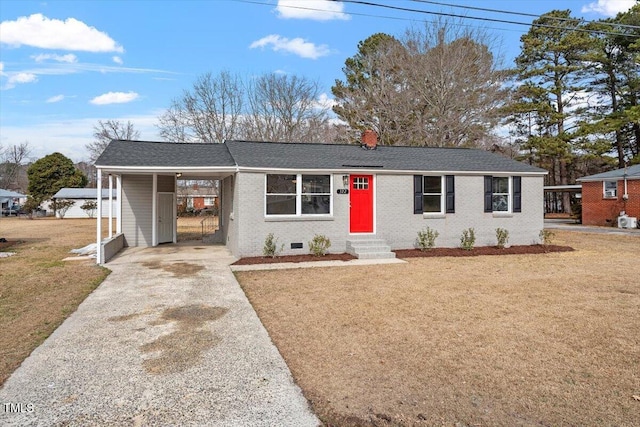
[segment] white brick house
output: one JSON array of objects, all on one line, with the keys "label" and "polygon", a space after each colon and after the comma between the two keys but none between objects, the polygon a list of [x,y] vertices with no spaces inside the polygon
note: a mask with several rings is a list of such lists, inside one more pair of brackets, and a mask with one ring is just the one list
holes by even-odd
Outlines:
[{"label": "white brick house", "polygon": [[357,251],[358,244],[377,246],[376,252],[414,247],[418,231],[428,227],[438,231],[437,247],[459,246],[462,230],[474,227],[478,246],[496,245],[495,228],[508,229],[511,245],[535,244],[543,227],[543,178],[547,171],[485,151],[474,149],[376,146],[375,138],[362,145],[307,144],[228,141],[222,144],[183,144],[160,142],[112,141],[96,162],[98,173],[116,177],[122,212],[116,231],[125,246],[152,246],[176,241],[175,193],[177,176],[189,179],[220,179],[220,223],[219,238],[236,257],[261,256],[266,235],[272,232],[284,246],[283,254],[305,254],[309,252],[308,243],[316,233],[331,238],[331,252]]}]

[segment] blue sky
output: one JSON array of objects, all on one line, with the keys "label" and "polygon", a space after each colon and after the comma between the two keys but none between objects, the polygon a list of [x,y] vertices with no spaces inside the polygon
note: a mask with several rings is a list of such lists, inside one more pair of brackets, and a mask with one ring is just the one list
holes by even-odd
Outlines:
[{"label": "blue sky", "polygon": [[[157,140],[156,118],[202,73],[228,70],[247,78],[269,72],[294,74],[318,81],[324,93],[323,100],[331,102],[331,84],[343,77],[342,69],[345,59],[355,54],[358,42],[377,32],[400,36],[409,26],[436,19],[433,15],[323,0],[288,0],[130,1],[20,1],[4,0],[0,3],[0,145],[4,147],[28,141],[35,159],[58,150],[75,161],[87,160],[85,145],[92,140],[93,126],[100,120],[132,120],[142,139]],[[482,1],[442,0],[437,3],[505,10],[539,15],[554,9],[570,9],[574,16],[595,20],[629,9],[635,0],[491,0]],[[509,15],[408,0],[370,0],[375,3],[407,8],[530,23],[534,17]],[[510,65],[519,51],[519,37],[528,30],[527,26],[464,19],[464,24],[484,27],[499,40],[506,64]]]}]

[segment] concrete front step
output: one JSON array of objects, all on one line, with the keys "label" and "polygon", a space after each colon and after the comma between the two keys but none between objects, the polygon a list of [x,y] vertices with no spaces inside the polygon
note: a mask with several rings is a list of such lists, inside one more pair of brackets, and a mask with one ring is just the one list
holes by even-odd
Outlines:
[{"label": "concrete front step", "polygon": [[368,237],[364,238],[357,238],[346,241],[346,251],[360,259],[384,259],[395,258],[395,253],[391,252],[391,248],[384,239],[372,238]]},{"label": "concrete front step", "polygon": [[388,259],[395,258],[396,254],[394,252],[388,251],[390,252],[377,252],[359,253],[354,255],[358,257],[358,259]]}]

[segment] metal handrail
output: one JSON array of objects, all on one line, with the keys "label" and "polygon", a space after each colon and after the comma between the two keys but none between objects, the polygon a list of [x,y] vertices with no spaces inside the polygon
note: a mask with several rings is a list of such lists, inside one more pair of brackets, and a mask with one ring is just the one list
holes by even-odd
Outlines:
[{"label": "metal handrail", "polygon": [[216,225],[215,216],[207,216],[201,220],[202,238],[203,238],[208,234],[216,233],[215,232],[217,228]]}]

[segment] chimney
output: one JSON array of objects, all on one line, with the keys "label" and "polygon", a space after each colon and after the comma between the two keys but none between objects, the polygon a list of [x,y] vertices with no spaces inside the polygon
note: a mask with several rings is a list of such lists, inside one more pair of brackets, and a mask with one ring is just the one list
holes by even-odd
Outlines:
[{"label": "chimney", "polygon": [[375,131],[371,130],[365,130],[362,135],[362,143],[364,148],[372,150],[377,148],[377,135]]}]

